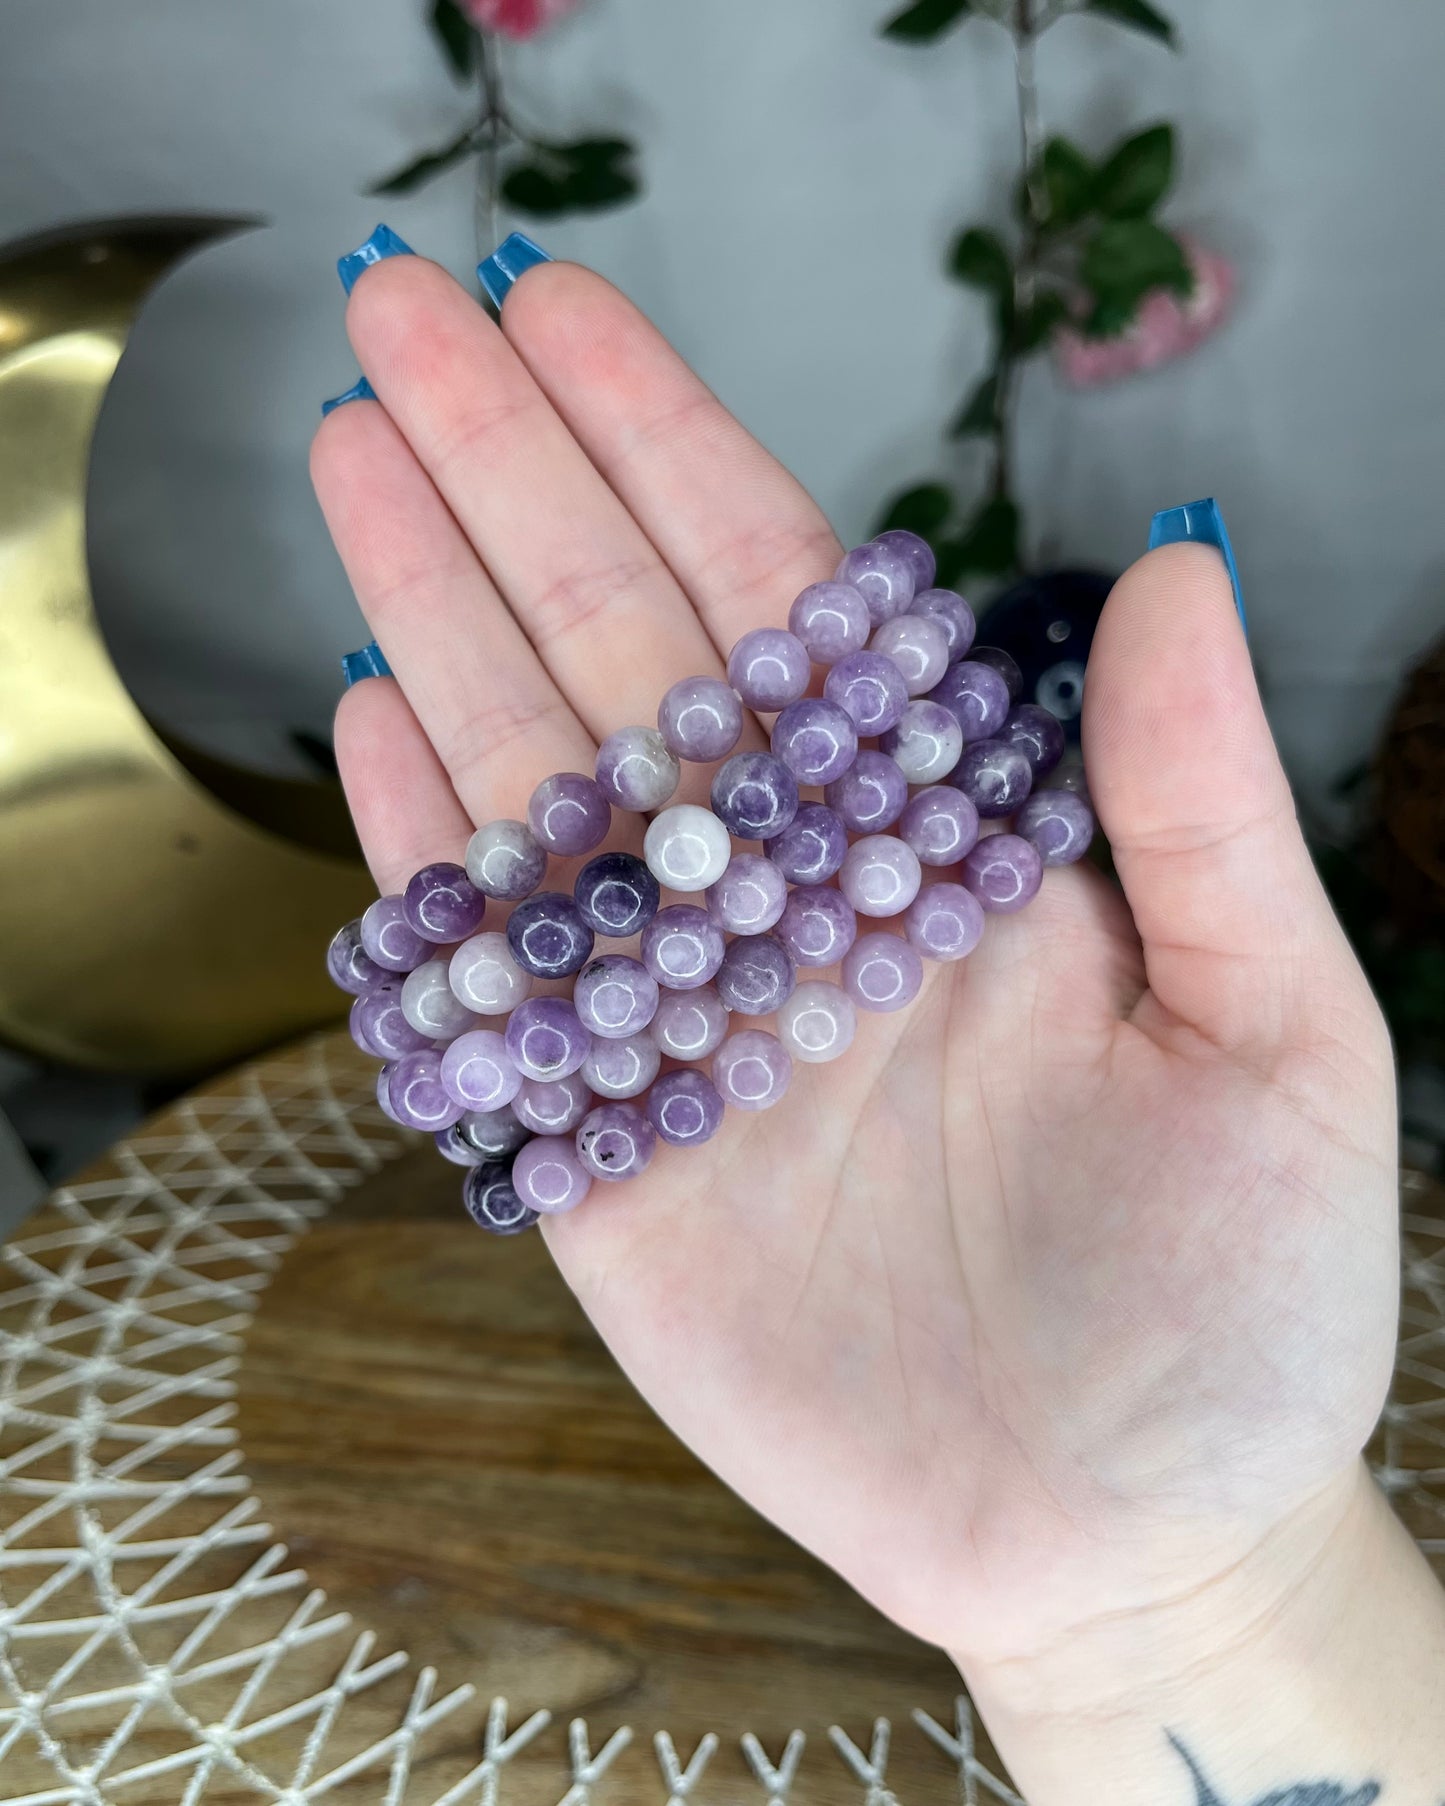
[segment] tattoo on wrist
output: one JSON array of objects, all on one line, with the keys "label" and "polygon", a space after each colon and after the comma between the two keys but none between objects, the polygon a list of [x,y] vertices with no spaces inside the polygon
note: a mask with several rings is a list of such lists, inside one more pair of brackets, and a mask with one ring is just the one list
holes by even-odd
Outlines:
[{"label": "tattoo on wrist", "polygon": [[1210,1785],[1200,1764],[1182,1740],[1172,1732],[1167,1732],[1168,1741],[1187,1768],[1196,1788],[1195,1806],[1371,1806],[1381,1795],[1381,1784],[1373,1779],[1355,1784],[1321,1778],[1276,1787],[1248,1802],[1227,1801]]}]

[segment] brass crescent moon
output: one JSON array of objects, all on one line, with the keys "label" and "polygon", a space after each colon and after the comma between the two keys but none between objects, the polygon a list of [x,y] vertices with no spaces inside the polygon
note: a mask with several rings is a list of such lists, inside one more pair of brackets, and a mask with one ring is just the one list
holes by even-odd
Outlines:
[{"label": "brass crescent moon", "polygon": [[90,223],[0,250],[0,1038],[27,1052],[88,1066],[158,1074],[197,1073],[337,1016],[341,1005],[322,969],[327,938],[374,894],[346,829],[339,791],[255,777],[164,742],[133,702],[115,669],[96,621],[85,553],[85,498],[93,428],[140,302],[165,270],[196,247],[257,221],[182,218]]}]

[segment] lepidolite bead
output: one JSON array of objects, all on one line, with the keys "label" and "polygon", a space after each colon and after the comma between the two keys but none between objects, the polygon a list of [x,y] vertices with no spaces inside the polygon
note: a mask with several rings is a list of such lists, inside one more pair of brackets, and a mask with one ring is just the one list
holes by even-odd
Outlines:
[{"label": "lepidolite bead", "polygon": [[1045,789],[1032,794],[1017,814],[1013,831],[1036,848],[1045,867],[1071,864],[1083,857],[1092,842],[1096,824],[1092,809],[1082,797],[1067,790]]},{"label": "lepidolite bead", "polygon": [[666,1074],[654,1084],[646,1100],[647,1116],[660,1137],[671,1145],[686,1147],[699,1145],[711,1139],[722,1124],[725,1108],[722,1097],[713,1082],[699,1071],[684,1069]]},{"label": "lepidolite bead", "polygon": [[598,934],[621,940],[639,934],[656,912],[660,902],[660,884],[643,860],[627,852],[605,852],[588,861],[579,872],[573,886],[574,899],[586,924]]},{"label": "lepidolite bead", "polygon": [[851,846],[839,874],[839,886],[858,914],[876,918],[892,917],[906,908],[917,894],[921,883],[921,867],[916,853],[902,839],[887,835],[876,835],[860,839]]},{"label": "lepidolite bead", "polygon": [[787,880],[777,864],[760,854],[743,853],[733,857],[725,871],[706,892],[706,903],[710,916],[725,933],[748,936],[764,933],[775,924],[781,914],[787,900]]},{"label": "lepidolite bead", "polygon": [[592,1106],[592,1096],[581,1073],[576,1073],[557,1080],[541,1080],[525,1079],[510,1107],[520,1124],[537,1137],[552,1137],[571,1134]]},{"label": "lepidolite bead", "polygon": [[880,749],[894,759],[909,784],[931,784],[946,776],[956,764],[963,745],[963,734],[952,711],[933,700],[920,698],[911,702],[897,725],[881,738]]},{"label": "lepidolite bead", "polygon": [[950,784],[923,789],[911,797],[899,821],[898,832],[925,866],[946,866],[959,862],[977,841],[979,829],[978,812],[969,798]]},{"label": "lepidolite bead", "polygon": [[760,1111],[773,1107],[787,1091],[792,1075],[792,1059],[778,1038],[762,1030],[743,1030],[728,1037],[714,1055],[712,1071],[713,1082],[725,1102],[745,1111]]},{"label": "lepidolite bead", "polygon": [[512,1162],[494,1161],[475,1167],[463,1184],[463,1202],[468,1213],[477,1225],[492,1234],[507,1236],[517,1234],[533,1226],[538,1220],[538,1214],[527,1206],[518,1194],[512,1180]]},{"label": "lepidolite bead", "polygon": [[672,905],[659,911],[642,935],[641,956],[646,969],[658,983],[674,990],[688,990],[708,983],[719,970],[726,947],[724,936],[705,909],[692,905]]},{"label": "lepidolite bead", "polygon": [[728,680],[745,705],[762,712],[776,712],[804,695],[810,682],[811,663],[807,649],[796,635],[783,629],[764,627],[745,633],[734,647],[728,661]]},{"label": "lepidolite bead", "polygon": [[789,769],[801,785],[822,786],[841,776],[851,765],[858,752],[858,730],[851,716],[839,705],[824,698],[803,698],[788,705],[778,716],[771,733],[772,752]]},{"label": "lepidolite bead", "polygon": [[776,936],[769,934],[736,939],[729,944],[716,979],[717,995],[728,1010],[744,1016],[770,1015],[777,1011],[792,993],[797,981],[793,962],[785,946]]},{"label": "lepidolite bead", "polygon": [[516,1097],[523,1081],[523,1076],[508,1053],[503,1035],[495,1030],[479,1029],[461,1035],[446,1048],[441,1060],[441,1076],[448,1095],[466,1111],[489,1112],[500,1110]]},{"label": "lepidolite bead", "polygon": [[813,663],[829,666],[865,646],[872,625],[868,607],[861,594],[850,585],[836,582],[815,583],[802,591],[792,604],[788,618],[788,629],[801,641]]},{"label": "lepidolite bead", "polygon": [[963,885],[944,882],[924,886],[907,913],[905,927],[910,945],[920,954],[935,961],[946,962],[963,958],[976,946],[984,928],[984,913],[977,900]]},{"label": "lepidolite bead", "polygon": [[824,682],[824,697],[846,711],[861,736],[876,737],[897,724],[907,706],[909,695],[903,674],[893,660],[877,650],[863,649],[840,659],[828,672]]},{"label": "lepidolite bead", "polygon": [[788,883],[820,884],[833,876],[840,867],[847,848],[847,831],[839,813],[824,804],[803,801],[790,825],[766,844],[765,855]]},{"label": "lepidolite bead", "polygon": [[383,1059],[394,1060],[405,1054],[426,1048],[434,1038],[413,1026],[406,1016],[403,1005],[404,980],[398,974],[388,982],[359,997],[351,1008],[351,1026],[353,1037],[363,1050]]},{"label": "lepidolite bead", "polygon": [[663,811],[649,824],[644,839],[644,852],[648,868],[660,884],[684,893],[705,890],[721,876],[731,857],[732,847],[728,829],[714,812],[693,804],[678,804]]},{"label": "lepidolite bead", "polygon": [[1041,856],[1031,843],[1017,834],[1002,833],[983,838],[965,858],[963,870],[964,883],[986,911],[993,913],[1011,913],[1025,906],[1039,890],[1043,869]]},{"label": "lepidolite bead", "polygon": [[488,931],[465,940],[452,954],[448,975],[452,991],[467,1009],[483,1016],[504,1016],[529,995],[532,987],[531,975],[524,971],[513,956],[504,931]]},{"label": "lepidolite bead", "polygon": [[1028,797],[1032,783],[1032,769],[1023,751],[1000,738],[973,742],[966,747],[949,781],[972,802],[981,818],[996,819],[1013,814]]},{"label": "lepidolite bead", "polygon": [[519,1198],[526,1207],[542,1215],[562,1214],[576,1208],[585,1198],[591,1186],[591,1176],[582,1165],[571,1141],[547,1135],[528,1143],[517,1155],[512,1167],[511,1180]]},{"label": "lepidolite bead", "polygon": [[466,1112],[448,1133],[461,1141],[483,1161],[506,1159],[527,1142],[531,1133],[510,1108],[505,1107],[490,1111]]},{"label": "lepidolite bead", "polygon": [[826,803],[849,830],[862,833],[880,832],[898,819],[908,799],[908,779],[896,761],[883,752],[865,747],[858,754],[850,770],[825,788]]},{"label": "lepidolite bead", "polygon": [[1022,672],[1016,660],[1004,649],[990,645],[979,645],[972,648],[970,656],[974,661],[982,663],[993,669],[1003,678],[1011,702],[1017,698],[1021,691],[1023,682]]},{"label": "lepidolite bead", "polygon": [[375,963],[390,972],[407,972],[432,955],[432,944],[417,933],[406,920],[403,898],[399,895],[388,895],[375,900],[362,915],[360,932],[363,949]]},{"label": "lepidolite bead", "polygon": [[1035,780],[1053,771],[1062,758],[1065,748],[1064,730],[1056,717],[1046,709],[1036,704],[1022,704],[1012,709],[997,737],[1015,747],[1027,757]]},{"label": "lepidolite bead", "polygon": [[857,919],[853,907],[838,889],[825,885],[796,887],[791,894],[776,931],[797,966],[825,968],[840,962],[853,943],[857,932]]},{"label": "lepidolite bead", "polygon": [[915,588],[912,557],[895,546],[873,541],[846,553],[834,575],[834,581],[852,586],[863,596],[872,622],[876,627],[905,611],[912,599]]},{"label": "lepidolite bead", "polygon": [[664,740],[674,754],[692,762],[709,763],[725,757],[735,746],[741,734],[743,718],[742,700],[727,682],[707,675],[682,679],[667,690],[658,709],[658,725]]},{"label": "lepidolite bead", "polygon": [[634,726],[621,729],[608,736],[599,747],[595,767],[596,781],[610,805],[629,811],[649,814],[666,804],[675,792],[681,775],[681,764],[656,727]]},{"label": "lepidolite bead", "polygon": [[504,1035],[506,1051],[523,1078],[544,1081],[563,1079],[579,1070],[591,1045],[591,1035],[573,1004],[555,996],[526,999],[508,1018]]},{"label": "lepidolite bead", "polygon": [[348,995],[359,996],[387,981],[392,974],[366,952],[361,939],[361,922],[359,918],[341,927],[333,938],[327,951],[327,971],[333,983]]},{"label": "lepidolite bead", "polygon": [[521,968],[535,977],[554,979],[573,975],[591,958],[596,937],[573,898],[561,892],[542,892],[521,902],[513,911],[507,926],[507,942],[513,956]]},{"label": "lepidolite bead", "polygon": [[450,1096],[443,1082],[441,1071],[441,1056],[432,1049],[404,1054],[396,1061],[388,1081],[388,1096],[391,1108],[398,1121],[408,1127],[435,1133],[455,1123],[463,1112],[463,1107]]},{"label": "lepidolite bead", "polygon": [[639,1033],[650,1023],[656,1011],[660,994],[657,982],[640,961],[624,955],[606,955],[589,963],[576,978],[573,1001],[580,1020],[592,1034],[619,1040]]},{"label": "lepidolite bead", "polygon": [[576,1133],[576,1150],[583,1168],[595,1178],[613,1182],[629,1179],[645,1171],[652,1159],[656,1146],[656,1131],[642,1110],[633,1103],[610,1101],[593,1109],[583,1120]]},{"label": "lepidolite bead", "polygon": [[689,991],[664,991],[648,1032],[661,1055],[687,1062],[704,1058],[719,1045],[725,1036],[729,1020],[728,1009],[713,986],[703,986]]},{"label": "lepidolite bead", "polygon": [[423,868],[409,881],[403,896],[403,908],[408,924],[423,940],[435,944],[456,943],[472,934],[481,925],[486,903],[484,895],[472,884],[463,867],[451,862],[437,862]]},{"label": "lepidolite bead", "polygon": [[975,637],[975,621],[972,609],[961,595],[951,589],[928,587],[916,592],[909,609],[910,614],[934,620],[941,628],[947,638],[949,663],[961,659],[968,653]]},{"label": "lepidolite bead", "polygon": [[874,543],[903,556],[907,560],[914,583],[915,594],[933,583],[936,572],[935,554],[927,541],[917,534],[905,529],[889,529],[874,536]]},{"label": "lepidolite bead", "polygon": [[460,1119],[458,1123],[434,1134],[433,1142],[439,1154],[450,1163],[465,1168],[472,1168],[482,1163],[483,1157],[472,1148],[459,1133]]},{"label": "lepidolite bead", "polygon": [[910,697],[922,696],[935,687],[947,670],[949,662],[948,639],[942,627],[932,619],[908,613],[883,623],[875,632],[870,642],[871,649],[891,660],[901,673]]},{"label": "lepidolite bead", "polygon": [[917,996],[922,984],[923,968],[920,956],[906,940],[892,934],[876,931],[858,937],[843,961],[842,977],[849,994],[861,1007],[874,1012],[891,1012],[903,1008]]},{"label": "lepidolite bead", "polygon": [[783,1046],[793,1058],[809,1063],[826,1063],[841,1056],[851,1046],[856,1030],[856,1010],[852,998],[839,986],[824,980],[808,980],[798,986],[780,1008],[778,1014],[778,1035]]},{"label": "lepidolite bead", "polygon": [[546,852],[567,858],[589,852],[605,838],[611,823],[611,807],[597,780],[579,772],[561,772],[544,779],[534,791],[528,805],[528,825],[536,841]]},{"label": "lepidolite bead", "polygon": [[473,884],[488,897],[503,901],[519,901],[535,891],[545,875],[548,856],[524,823],[508,817],[488,823],[476,830],[468,844],[465,856],[466,871]]},{"label": "lepidolite bead", "polygon": [[1010,699],[1006,682],[992,667],[970,658],[951,665],[929,699],[948,709],[958,722],[965,743],[993,737],[1003,725],[1009,711]]},{"label": "lepidolite bead", "polygon": [[794,819],[799,803],[797,780],[782,762],[770,753],[744,752],[729,758],[715,774],[711,788],[712,810],[730,834],[746,839],[766,840],[781,832]]},{"label": "lepidolite bead", "polygon": [[581,1070],[581,1076],[592,1092],[604,1098],[625,1099],[643,1094],[659,1072],[662,1053],[650,1034],[645,1031],[623,1039],[596,1038]]},{"label": "lepidolite bead", "polygon": [[[378,1069],[375,1094],[377,1103],[389,1120],[396,1122],[400,1121],[390,1102],[390,1082],[394,1067],[394,1061],[387,1061]],[[448,1133],[451,1131],[442,1131],[439,1133]]]},{"label": "lepidolite bead", "polygon": [[402,999],[403,1011],[411,1025],[434,1041],[445,1040],[473,1026],[475,1016],[452,990],[449,979],[449,960],[437,958],[426,962],[411,972],[403,982]]}]

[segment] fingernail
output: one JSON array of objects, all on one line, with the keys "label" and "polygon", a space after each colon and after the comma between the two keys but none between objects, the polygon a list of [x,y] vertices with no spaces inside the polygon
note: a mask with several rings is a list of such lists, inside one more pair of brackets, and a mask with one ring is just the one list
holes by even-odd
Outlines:
[{"label": "fingernail", "polygon": [[478,265],[477,276],[493,304],[500,309],[505,298],[519,277],[528,269],[538,264],[553,261],[549,254],[524,234],[515,231],[488,257]]},{"label": "fingernail", "polygon": [[382,222],[375,229],[370,238],[354,251],[340,258],[337,267],[343,289],[349,295],[365,268],[391,257],[414,254],[411,247],[386,225]]},{"label": "fingernail", "polygon": [[390,665],[374,640],[360,650],[344,655],[341,662],[347,688],[366,678],[392,675]]},{"label": "fingernail", "polygon": [[323,418],[327,416],[346,403],[360,399],[377,399],[374,391],[366,378],[362,376],[351,388],[337,396],[323,401],[321,411]]},{"label": "fingernail", "polygon": [[1149,549],[1173,543],[1191,542],[1213,546],[1222,554],[1232,586],[1237,612],[1247,637],[1248,625],[1234,553],[1219,505],[1212,497],[1197,502],[1162,510],[1152,518],[1149,539]]}]

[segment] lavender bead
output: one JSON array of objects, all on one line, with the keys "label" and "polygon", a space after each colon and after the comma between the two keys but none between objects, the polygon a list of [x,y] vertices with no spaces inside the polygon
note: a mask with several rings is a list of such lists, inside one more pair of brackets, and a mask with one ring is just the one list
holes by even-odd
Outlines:
[{"label": "lavender bead", "polygon": [[577,977],[574,989],[574,1005],[581,1022],[592,1034],[608,1038],[621,1039],[637,1034],[648,1026],[656,1011],[660,995],[658,983],[638,960],[622,955],[608,955],[591,962]]},{"label": "lavender bead", "polygon": [[645,1171],[652,1159],[656,1148],[656,1131],[640,1108],[627,1102],[608,1102],[595,1108],[585,1117],[576,1134],[576,1152],[583,1168],[595,1178],[615,1182],[632,1178]]},{"label": "lavender bead", "polygon": [[[748,936],[764,933],[774,925],[780,916],[787,900],[787,879],[772,858],[745,852],[733,857],[724,873],[706,892],[706,903],[710,916],[725,933]],[[792,826],[784,834],[793,833]]]},{"label": "lavender bead", "polygon": [[778,628],[759,628],[744,634],[734,647],[728,661],[728,680],[746,706],[764,712],[778,711],[804,695],[810,682],[811,666],[807,649],[794,634]]},{"label": "lavender bead", "polygon": [[798,886],[791,894],[776,931],[797,966],[826,967],[840,962],[856,938],[857,922],[853,907],[840,891],[830,886]]},{"label": "lavender bead", "polygon": [[911,602],[915,588],[911,558],[905,551],[875,541],[856,548],[845,555],[834,575],[834,581],[851,585],[862,595],[874,626],[880,625],[905,611]]},{"label": "lavender bead", "polygon": [[794,819],[799,803],[797,780],[780,760],[768,753],[745,752],[728,759],[715,774],[711,788],[712,809],[729,833],[745,839],[766,840],[781,832]]},{"label": "lavender bead", "polygon": [[571,1135],[593,1104],[591,1094],[580,1072],[557,1080],[548,1081],[525,1079],[511,1107],[519,1123],[535,1135],[545,1137]]},{"label": "lavender bead", "polygon": [[519,901],[533,893],[545,875],[548,857],[525,823],[505,817],[478,828],[469,841],[465,856],[466,871],[473,884],[488,897],[503,901]]},{"label": "lavender bead", "polygon": [[793,1058],[809,1063],[826,1063],[841,1056],[851,1046],[856,1030],[856,1010],[853,1000],[845,990],[826,980],[809,980],[797,987],[778,1012],[778,1036],[783,1046]]},{"label": "lavender bead", "polygon": [[571,976],[591,959],[596,937],[573,898],[559,892],[543,892],[523,901],[513,911],[507,926],[507,941],[513,956],[524,971],[536,977],[553,979]]},{"label": "lavender bead", "polygon": [[839,876],[840,888],[858,913],[875,918],[894,916],[904,910],[918,893],[922,875],[918,856],[903,840],[887,835],[875,835],[857,841],[850,847]]},{"label": "lavender bead", "polygon": [[499,1161],[477,1166],[463,1183],[463,1202],[468,1213],[477,1225],[491,1234],[506,1236],[518,1234],[532,1227],[539,1220],[538,1213],[524,1203],[513,1184],[511,1162]]},{"label": "lavender bead", "polygon": [[728,1010],[747,1016],[770,1015],[777,1011],[792,993],[797,982],[793,962],[785,946],[776,936],[769,934],[737,939],[730,943],[717,976],[717,995]]},{"label": "lavender bead", "polygon": [[489,931],[464,941],[452,955],[448,973],[451,990],[467,1009],[483,1016],[505,1016],[531,993],[532,980],[513,957],[504,931]]},{"label": "lavender bead", "polygon": [[662,1139],[672,1145],[686,1147],[704,1144],[717,1133],[725,1114],[724,1100],[710,1079],[695,1070],[678,1070],[663,1076],[653,1087],[646,1101],[648,1119]]},{"label": "lavender bead", "polygon": [[863,648],[872,629],[868,606],[859,592],[847,584],[829,582],[814,584],[803,590],[790,607],[788,629],[801,641],[813,663],[830,666],[846,656]]},{"label": "lavender bead", "polygon": [[698,1060],[713,1052],[724,1038],[728,1025],[728,1009],[713,986],[703,986],[686,992],[664,991],[649,1031],[659,1055],[685,1061]]},{"label": "lavender bead", "polygon": [[449,982],[449,961],[443,957],[425,962],[407,976],[403,983],[402,1006],[404,1014],[413,1027],[433,1041],[446,1040],[472,1027],[476,1017],[455,995]]},{"label": "lavender bead", "polygon": [[859,937],[843,961],[842,974],[844,985],[860,1007],[875,1012],[891,1012],[903,1008],[917,996],[922,984],[923,968],[919,955],[908,942],[894,935],[876,931]]},{"label": "lavender bead", "polygon": [[711,762],[726,757],[737,743],[742,731],[743,713],[741,700],[728,683],[715,677],[693,676],[673,684],[665,694],[658,710],[658,725],[668,748],[680,758],[695,762]]},{"label": "lavender bead", "polygon": [[850,714],[836,703],[821,698],[803,698],[787,706],[778,716],[771,733],[771,750],[803,785],[821,786],[838,778],[851,766],[858,752],[858,731]]},{"label": "lavender bead", "polygon": [[506,1159],[524,1145],[530,1136],[530,1132],[509,1107],[496,1110],[465,1113],[449,1132],[475,1152],[481,1161]]},{"label": "lavender bead", "polygon": [[399,975],[356,1000],[351,1012],[351,1026],[353,1037],[362,1050],[384,1059],[395,1060],[406,1054],[429,1047],[432,1037],[417,1029],[408,1021],[403,1008],[403,980]]},{"label": "lavender bead", "polygon": [[893,758],[909,784],[931,784],[945,776],[956,764],[963,745],[963,736],[958,722],[951,711],[933,700],[919,699],[911,702],[897,725],[881,738],[880,749]]},{"label": "lavender bead", "polygon": [[927,618],[909,613],[889,620],[876,629],[870,642],[870,649],[890,659],[901,672],[909,697],[921,696],[933,689],[942,678],[949,665],[948,639],[941,625]]},{"label": "lavender bead", "polygon": [[605,852],[591,859],[578,873],[574,886],[574,899],[585,923],[597,933],[612,938],[630,938],[640,932],[656,913],[660,900],[659,883],[642,859],[625,852]]},{"label": "lavender bead", "polygon": [[984,928],[984,912],[976,898],[962,884],[936,883],[923,887],[909,910],[904,924],[909,943],[920,955],[936,961],[952,961],[965,957],[977,944]]},{"label": "lavender bead", "polygon": [[833,876],[840,867],[847,848],[847,831],[838,813],[824,804],[803,801],[790,825],[766,844],[765,855],[779,870],[784,879],[793,883],[817,884]]},{"label": "lavender bead", "polygon": [[621,729],[608,736],[599,748],[595,766],[596,781],[609,805],[628,811],[648,814],[668,803],[680,782],[681,765],[657,728],[634,726]]},{"label": "lavender bead", "polygon": [[432,1049],[405,1054],[396,1061],[388,1082],[388,1099],[397,1120],[405,1126],[435,1134],[456,1122],[463,1112],[463,1107],[449,1096],[442,1079],[440,1055]]},{"label": "lavender bead", "polygon": [[978,812],[968,797],[950,784],[919,790],[909,801],[899,821],[899,834],[926,866],[946,866],[960,861],[977,841],[979,829]]},{"label": "lavender bead", "polygon": [[764,1111],[779,1102],[787,1090],[792,1074],[792,1059],[778,1039],[765,1031],[753,1029],[739,1032],[726,1039],[714,1056],[712,1072],[713,1082],[724,1101],[746,1111]]},{"label": "lavender bead", "polygon": [[391,975],[390,971],[377,962],[366,952],[361,939],[361,922],[359,918],[340,928],[329,945],[326,960],[328,974],[335,985],[349,995],[360,996],[386,982]]},{"label": "lavender bead", "polygon": [[569,857],[589,852],[605,838],[611,823],[611,806],[596,780],[578,772],[561,772],[544,779],[534,791],[528,805],[528,826],[540,846],[548,853]]},{"label": "lavender bead", "polygon": [[508,1017],[504,1038],[507,1053],[523,1078],[544,1081],[559,1080],[579,1071],[591,1044],[591,1035],[573,1004],[555,996],[527,999]]},{"label": "lavender bead", "polygon": [[1035,848],[1045,866],[1068,865],[1083,857],[1092,841],[1096,825],[1092,809],[1083,798],[1067,790],[1046,789],[1032,794],[1017,814],[1014,824],[1014,831]]},{"label": "lavender bead", "polygon": [[826,803],[849,829],[855,832],[877,832],[897,821],[908,799],[908,780],[898,764],[884,752],[866,748],[860,751],[851,769],[825,789]]},{"label": "lavender bead", "polygon": [[[694,892],[704,890],[721,876],[730,859],[732,850],[728,829],[714,812],[693,804],[679,804],[663,811],[649,825],[644,838],[644,852],[648,867],[659,883],[677,891]],[[730,761],[721,769],[725,771],[737,761]]]},{"label": "lavender bead", "polygon": [[964,883],[986,911],[993,913],[1011,913],[1025,906],[1038,891],[1042,877],[1042,861],[1039,853],[1030,842],[1015,834],[1001,833],[982,839],[966,857],[963,869]]},{"label": "lavender bead", "polygon": [[993,737],[1003,725],[1009,710],[1010,702],[1007,684],[995,669],[972,658],[951,665],[929,699],[948,709],[958,721],[965,743]]},{"label": "lavender bead", "polygon": [[720,968],[726,947],[724,936],[705,909],[691,905],[674,905],[661,909],[642,935],[641,952],[644,966],[656,981],[674,990],[689,990],[708,983]]},{"label": "lavender bead", "polygon": [[917,534],[905,529],[890,529],[873,536],[875,544],[902,555],[907,560],[914,582],[915,593],[926,590],[933,582],[936,574],[936,557],[929,543]]},{"label": "lavender bead", "polygon": [[482,1029],[460,1035],[443,1053],[441,1061],[441,1078],[449,1096],[465,1111],[492,1112],[509,1105],[519,1092],[524,1077],[507,1051],[503,1035],[495,1030]]},{"label": "lavender bead", "polygon": [[1011,711],[997,737],[1015,747],[1027,757],[1035,779],[1048,774],[1059,764],[1065,749],[1065,738],[1062,726],[1052,713],[1036,704],[1022,704]]},{"label": "lavender bead", "polygon": [[1004,649],[989,645],[982,645],[973,647],[971,654],[972,659],[993,669],[1004,679],[1011,702],[1016,699],[1022,689],[1023,679],[1021,670],[1015,659]]},{"label": "lavender bead", "polygon": [[625,1099],[643,1094],[659,1072],[662,1054],[649,1032],[643,1032],[621,1040],[595,1039],[581,1070],[581,1076],[592,1092],[604,1098]]},{"label": "lavender bead", "polygon": [[1026,800],[1032,786],[1032,771],[1025,752],[1001,739],[987,739],[967,745],[949,781],[974,803],[981,818],[994,819],[1012,815]]},{"label": "lavender bead", "polygon": [[[390,1099],[390,1081],[394,1070],[395,1062],[387,1061],[377,1071],[375,1095],[377,1103],[388,1119],[399,1124],[400,1120],[395,1111]],[[450,1129],[441,1133],[451,1133]]]},{"label": "lavender bead", "polygon": [[555,1137],[545,1137],[531,1142],[519,1152],[512,1166],[512,1183],[523,1205],[542,1215],[562,1214],[576,1208],[585,1198],[593,1181],[578,1158],[574,1146]]},{"label": "lavender bead", "polygon": [[866,649],[842,657],[827,673],[824,684],[824,697],[847,712],[860,735],[871,737],[884,733],[898,722],[907,706],[909,694],[902,672],[894,662],[879,651]]},{"label": "lavender bead", "polygon": [[909,608],[909,614],[933,620],[941,627],[948,642],[948,662],[958,661],[967,654],[974,640],[976,625],[972,609],[961,595],[950,589],[929,587],[917,592]]},{"label": "lavender bead", "polygon": [[361,940],[364,951],[378,965],[390,972],[407,972],[432,955],[432,944],[416,933],[406,920],[403,899],[400,895],[388,895],[378,899],[370,905],[361,918]]},{"label": "lavender bead", "polygon": [[486,900],[471,882],[462,866],[449,862],[437,862],[423,868],[409,881],[403,896],[403,908],[408,924],[423,940],[435,944],[455,943],[475,932],[483,918]]}]

